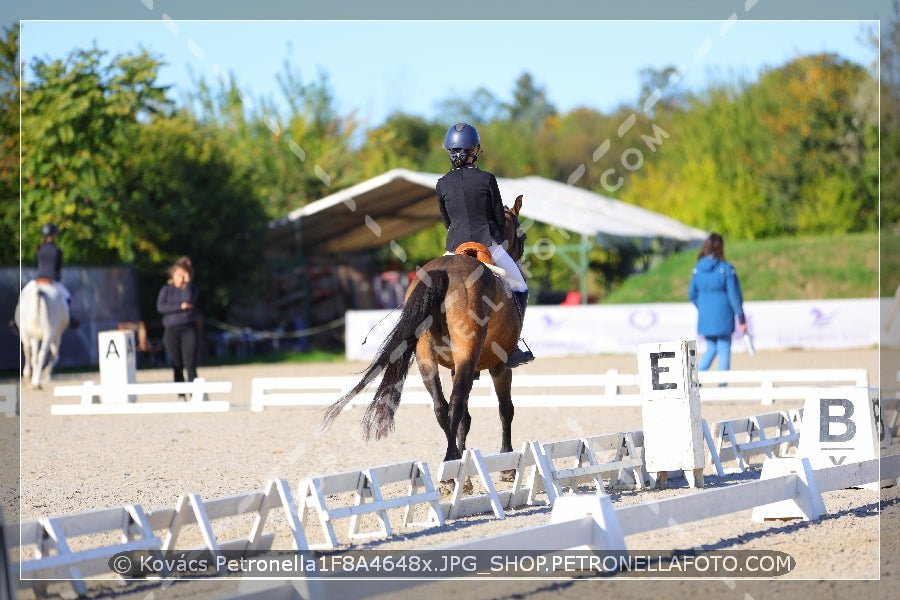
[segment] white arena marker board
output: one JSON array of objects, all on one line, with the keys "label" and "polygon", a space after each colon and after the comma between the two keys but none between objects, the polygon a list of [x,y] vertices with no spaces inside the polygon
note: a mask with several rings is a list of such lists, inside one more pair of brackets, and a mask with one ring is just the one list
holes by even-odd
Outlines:
[{"label": "white arena marker board", "polygon": [[[869,388],[859,387],[812,387],[805,401],[797,455],[808,458],[814,470],[854,462],[860,462],[878,457],[880,444],[876,422],[878,405],[871,400]],[[861,486],[869,489],[878,490],[878,483]]]},{"label": "white arena marker board", "polygon": [[692,487],[702,487],[705,461],[705,449],[702,419],[700,409],[699,382],[697,364],[696,340],[646,344],[639,345],[637,355],[642,403],[642,414],[646,470],[650,473],[657,473],[658,487],[665,487],[666,478],[669,471],[683,470]]},{"label": "white arena marker board", "polygon": [[114,330],[98,332],[99,366],[101,385],[106,386],[105,390],[100,399],[102,403],[115,403],[136,402],[136,396],[125,394],[126,384],[136,383],[136,355],[135,332],[128,330]]}]

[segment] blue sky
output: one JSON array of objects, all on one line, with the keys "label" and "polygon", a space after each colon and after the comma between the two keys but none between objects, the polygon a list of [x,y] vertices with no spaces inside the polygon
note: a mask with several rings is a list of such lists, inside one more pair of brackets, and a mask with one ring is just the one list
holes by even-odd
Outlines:
[{"label": "blue sky", "polygon": [[171,97],[180,103],[199,77],[213,84],[221,73],[233,74],[239,87],[253,99],[283,100],[275,76],[284,73],[284,62],[289,62],[305,83],[326,73],[341,116],[353,111],[369,125],[379,125],[390,112],[399,110],[426,117],[436,116],[438,101],[465,96],[484,86],[501,100],[509,100],[516,79],[526,70],[547,93],[550,101],[562,112],[584,105],[607,112],[621,104],[638,102],[641,69],[682,68],[681,88],[699,89],[716,79],[755,78],[761,68],[780,65],[798,55],[828,51],[869,67],[876,58],[876,51],[863,40],[865,27],[877,27],[877,22],[849,21],[772,21],[728,20],[726,13],[720,21],[511,21],[507,22],[439,21],[183,21],[164,19],[141,21],[23,21],[22,26],[22,58],[27,65],[33,57],[64,58],[72,49],[97,46],[113,55],[146,49],[169,64],[160,71],[159,83],[173,85]]}]

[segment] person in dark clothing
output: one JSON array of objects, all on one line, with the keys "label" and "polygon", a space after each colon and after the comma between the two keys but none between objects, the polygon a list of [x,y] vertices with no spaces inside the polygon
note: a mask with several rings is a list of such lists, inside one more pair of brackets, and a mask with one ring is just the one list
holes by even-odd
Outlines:
[{"label": "person in dark clothing", "polygon": [[59,234],[59,228],[54,223],[48,223],[41,227],[42,242],[35,253],[37,270],[35,278],[27,283],[23,292],[32,286],[36,286],[40,282],[46,282],[54,285],[65,300],[65,305],[69,313],[68,328],[77,329],[80,323],[71,316],[71,295],[68,289],[62,282],[62,274],[63,252],[54,241]]},{"label": "person in dark clothing", "polygon": [[688,299],[698,308],[698,333],[706,338],[706,349],[697,368],[702,371],[707,370],[718,354],[719,360],[719,370],[730,370],[731,340],[735,327],[735,317],[742,334],[747,328],[743,305],[742,292],[735,268],[724,259],[724,242],[722,236],[713,232],[703,244],[698,256],[698,261],[692,272],[692,277],[689,284]]},{"label": "person in dark clothing", "polygon": [[62,253],[61,249],[55,244],[55,239],[59,232],[58,228],[55,224],[49,223],[42,227],[42,243],[38,248],[36,252],[37,272],[36,279],[45,279],[57,282],[61,282]]},{"label": "person in dark clothing", "polygon": [[[452,166],[451,170],[437,181],[436,190],[443,221],[448,231],[445,248],[450,254],[460,245],[467,242],[477,242],[487,247],[495,264],[506,271],[506,279],[524,314],[528,297],[528,286],[517,264],[509,255],[504,247],[503,226],[505,222],[505,211],[496,178],[492,173],[480,169],[474,164],[480,152],[480,137],[475,127],[466,123],[457,123],[448,129],[443,147],[448,151]],[[512,368],[532,361],[534,357],[530,350],[524,351],[517,347],[507,357],[507,366]]]},{"label": "person in dark clothing", "polygon": [[[193,280],[193,269],[189,257],[181,257],[170,269],[170,280],[160,289],[157,300],[157,310],[161,315],[164,328],[163,343],[172,363],[175,382],[193,381],[197,375],[196,369],[199,334],[195,306],[199,290]],[[184,370],[187,374],[186,380]]]}]

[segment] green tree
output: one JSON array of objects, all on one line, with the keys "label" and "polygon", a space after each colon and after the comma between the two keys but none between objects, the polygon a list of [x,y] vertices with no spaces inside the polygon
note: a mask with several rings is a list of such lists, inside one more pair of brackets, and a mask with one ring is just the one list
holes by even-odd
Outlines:
[{"label": "green tree", "polygon": [[253,191],[270,219],[280,218],[292,210],[357,182],[361,177],[361,170],[352,148],[352,141],[359,123],[351,116],[343,118],[337,114],[326,75],[321,74],[317,80],[307,83],[286,63],[285,70],[278,80],[288,107],[286,113],[270,100],[257,100],[242,91],[234,75],[214,88],[201,79],[197,84],[198,90],[190,95],[190,107],[196,119],[217,129],[227,141],[227,155],[232,163],[248,177]]},{"label": "green tree", "polygon": [[19,26],[15,25],[5,31],[4,37],[0,43],[0,239],[6,240],[0,249],[0,264],[9,265],[16,264],[19,259],[19,151],[20,142],[19,137]]},{"label": "green tree", "polygon": [[874,107],[870,75],[861,67],[829,54],[798,58],[778,68],[763,71],[758,82],[740,81],[715,85],[687,97],[686,104],[660,119],[660,126],[669,133],[659,152],[631,177],[628,187],[623,188],[622,198],[704,229],[714,229],[730,237],[747,239],[801,233],[829,233],[874,230],[877,201],[877,182]]},{"label": "green tree", "polygon": [[144,52],[137,56],[117,56],[108,64],[103,64],[105,52],[95,49],[74,51],[68,59],[49,62],[37,58],[32,62],[34,79],[25,86],[22,108],[22,224],[25,247],[37,247],[40,225],[46,221],[55,221],[66,234],[66,260],[71,263],[104,264],[114,262],[133,262],[142,246],[152,241],[142,238],[141,221],[153,215],[134,214],[128,202],[129,191],[121,184],[127,177],[128,156],[137,150],[133,145],[144,122],[169,107],[165,88],[155,84],[160,62]]},{"label": "green tree", "polygon": [[447,128],[457,122],[467,122],[477,126],[489,123],[502,117],[504,108],[497,98],[487,88],[479,87],[470,96],[447,99],[438,103],[437,110],[440,122],[444,123],[445,133]]},{"label": "green tree", "polygon": [[647,106],[645,112],[656,118],[671,115],[674,110],[684,109],[687,98],[687,94],[676,84],[671,83],[680,79],[682,72],[674,66],[668,66],[661,69],[644,68],[638,73],[641,81],[640,102],[641,107]]},{"label": "green tree", "polygon": [[394,113],[389,116],[383,125],[369,130],[366,135],[366,140],[359,152],[359,161],[365,177],[372,177],[395,168],[405,168],[415,170],[444,170],[446,162],[446,153],[442,148],[446,127],[440,122],[428,121],[421,117],[404,113]]},{"label": "green tree", "polygon": [[[761,95],[764,111],[761,118],[771,136],[771,158],[759,166],[773,213],[777,214],[785,225],[786,233],[803,232],[796,216],[803,199],[821,194],[807,190],[829,180],[831,189],[845,188],[858,202],[858,213],[851,226],[852,231],[872,230],[877,222],[877,173],[866,159],[867,154],[875,150],[871,145],[874,138],[867,133],[876,125],[877,115],[874,102],[861,102],[859,91],[872,89],[863,85],[870,77],[864,68],[830,53],[800,57],[779,68],[763,73],[755,92]],[[832,231],[841,231],[844,224],[834,223]],[[835,186],[835,177],[846,181]]]},{"label": "green tree", "polygon": [[[880,107],[881,125],[880,129],[881,161],[881,224],[884,229],[894,234],[900,229],[900,163],[900,2],[894,0],[893,4],[894,12],[893,19],[884,24],[881,42],[881,84]],[[877,49],[877,37],[873,41],[873,46]]]},{"label": "green tree", "polygon": [[250,177],[230,160],[227,139],[221,130],[198,122],[184,111],[169,118],[155,120],[139,129],[135,145],[141,150],[130,155],[122,187],[128,191],[127,206],[135,215],[148,215],[140,224],[140,246],[134,260],[141,284],[141,311],[144,316],[156,315],[155,303],[156,291],[166,279],[166,270],[181,254],[190,256],[196,268],[196,277],[202,293],[199,304],[203,313],[225,319],[231,306],[253,294],[254,290],[249,284],[260,265],[261,241],[267,219],[259,201],[253,193]]},{"label": "green tree", "polygon": [[555,107],[549,102],[545,88],[536,84],[530,73],[524,72],[517,78],[513,92],[512,102],[503,106],[507,112],[507,120],[529,126],[532,131],[539,129],[546,118],[554,116],[557,112]]},{"label": "green tree", "polygon": [[254,191],[252,174],[258,171],[256,163],[235,161],[228,128],[198,121],[187,111],[176,112],[166,96],[166,89],[156,83],[160,62],[144,51],[135,56],[120,55],[107,62],[104,53],[96,49],[73,51],[65,60],[33,61],[34,79],[24,89],[22,119],[23,141],[22,190],[24,246],[37,245],[41,222],[54,221],[60,225],[67,264],[133,264],[137,269],[142,315],[149,320],[156,315],[155,300],[157,288],[165,281],[167,267],[181,254],[193,259],[203,294],[200,303],[201,311],[224,318],[230,305],[252,290],[247,286],[259,261],[259,238],[267,217]]}]

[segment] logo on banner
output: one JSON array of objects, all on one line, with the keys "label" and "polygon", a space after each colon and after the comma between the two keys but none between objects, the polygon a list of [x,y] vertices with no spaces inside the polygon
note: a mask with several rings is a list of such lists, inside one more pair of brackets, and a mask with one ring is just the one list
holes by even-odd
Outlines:
[{"label": "logo on banner", "polygon": [[837,315],[838,311],[828,314],[819,308],[813,308],[810,312],[812,319],[812,325],[815,327],[819,327],[824,328],[830,326],[832,321]]},{"label": "logo on banner", "polygon": [[629,323],[634,327],[642,331],[646,331],[655,325],[658,319],[656,312],[651,310],[633,310],[629,317]]}]

